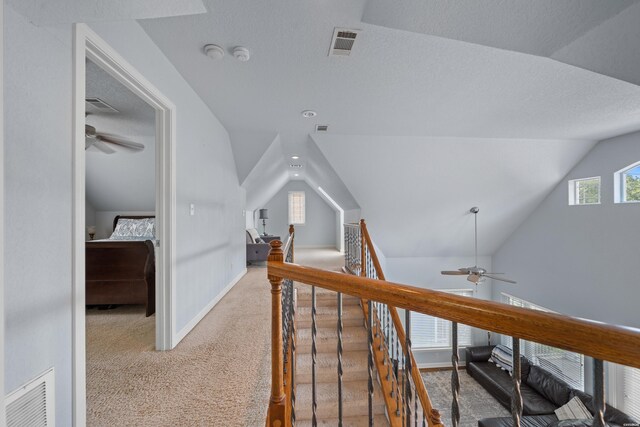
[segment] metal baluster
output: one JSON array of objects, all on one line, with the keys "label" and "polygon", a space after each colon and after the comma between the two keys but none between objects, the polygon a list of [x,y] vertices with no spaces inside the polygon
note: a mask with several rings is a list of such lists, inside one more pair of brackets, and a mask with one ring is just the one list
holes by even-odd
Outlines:
[{"label": "metal baluster", "polygon": [[369,426],[373,426],[373,359],[373,340],[372,319],[373,303],[370,299],[368,302],[368,320],[367,318],[368,326],[368,340],[369,344],[368,349],[369,349],[368,362],[368,404]]},{"label": "metal baluster", "polygon": [[452,417],[451,421],[453,427],[457,427],[460,422],[460,416],[459,401],[460,387],[458,369],[459,356],[458,355],[458,326],[457,322],[452,322],[452,363],[453,369],[451,378],[452,400]]},{"label": "metal baluster", "polygon": [[312,356],[312,426],[317,427],[317,407],[316,384],[316,368],[317,358],[316,337],[317,333],[316,316],[316,290],[315,286],[312,286],[312,350],[311,348]]},{"label": "metal baluster", "polygon": [[594,381],[593,392],[593,405],[596,413],[594,415],[592,427],[604,427],[605,425],[604,417],[605,409],[605,401],[604,370],[603,361],[599,359],[593,359],[593,377]]},{"label": "metal baluster", "polygon": [[288,320],[289,312],[289,304],[288,300],[289,292],[288,288],[289,284],[289,280],[285,280],[283,283],[284,288],[283,290],[281,299],[282,303],[282,309],[283,313],[282,318],[283,353],[284,379],[284,384],[286,384],[287,363],[288,359],[288,328],[289,318]]},{"label": "metal baluster", "polygon": [[291,289],[292,296],[291,301],[291,334],[292,338],[291,343],[291,418],[292,426],[295,426],[295,402],[296,398],[295,393],[295,371],[296,351],[295,340],[296,342],[295,315],[295,309],[296,305],[297,295],[292,282]]},{"label": "metal baluster", "polygon": [[427,427],[426,415],[423,412],[423,418],[422,427]]},{"label": "metal baluster", "polygon": [[410,427],[411,423],[411,376],[412,372],[411,359],[411,321],[410,310],[405,310],[405,322],[406,354],[405,371],[407,380],[406,385],[406,391],[405,396],[407,417],[406,422],[407,427]]},{"label": "metal baluster", "polygon": [[394,335],[394,340],[393,342],[395,350],[394,372],[395,382],[396,385],[394,389],[396,394],[396,414],[398,417],[401,413],[400,398],[400,385],[398,373],[399,366],[400,362],[398,350],[399,345],[399,341],[397,336],[397,332],[394,327],[393,331]]},{"label": "metal baluster", "polygon": [[513,388],[513,392],[511,402],[511,408],[514,425],[514,427],[520,427],[523,409],[522,397],[520,388],[521,376],[520,344],[520,339],[512,336],[513,348],[513,370],[512,374]]},{"label": "metal baluster", "polygon": [[[398,391],[398,395],[402,394],[401,406],[402,406],[401,410],[402,414],[402,420],[401,425],[405,426],[405,418],[406,412],[405,408],[406,392],[405,393],[406,387],[405,383],[406,379],[406,369],[405,354],[398,339],[399,356],[402,356],[402,382],[401,386]],[[397,362],[400,363],[400,360]],[[400,370],[400,365],[399,368]]]},{"label": "metal baluster", "polygon": [[338,426],[342,427],[343,423],[343,368],[342,361],[343,349],[342,334],[343,330],[342,315],[342,293],[338,292],[337,295],[337,301],[338,319],[337,326],[338,342],[337,346],[338,360]]},{"label": "metal baluster", "polygon": [[415,413],[414,420],[414,427],[418,427],[418,403],[417,388],[415,382],[414,383],[414,415]]}]

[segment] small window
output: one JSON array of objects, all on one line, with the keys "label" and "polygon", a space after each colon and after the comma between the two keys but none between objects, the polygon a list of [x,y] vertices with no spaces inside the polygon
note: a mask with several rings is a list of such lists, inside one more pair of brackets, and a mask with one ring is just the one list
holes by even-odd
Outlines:
[{"label": "small window", "polygon": [[569,181],[569,205],[581,205],[600,204],[600,177],[590,177],[592,178],[577,179]]},{"label": "small window", "polygon": [[[411,335],[412,347],[416,349],[437,348],[452,348],[452,343],[451,322],[447,320],[430,316],[415,312],[411,312]],[[458,324],[458,345],[461,347],[471,346],[473,344],[472,327],[462,324]],[[441,290],[444,292],[462,296],[473,297],[473,289],[464,289],[462,290]]]},{"label": "small window", "polygon": [[288,193],[288,204],[289,220],[289,224],[300,225],[305,224],[305,191],[292,191]]},{"label": "small window", "polygon": [[615,203],[631,203],[640,202],[640,162],[637,162],[619,171],[614,174],[615,190]]}]

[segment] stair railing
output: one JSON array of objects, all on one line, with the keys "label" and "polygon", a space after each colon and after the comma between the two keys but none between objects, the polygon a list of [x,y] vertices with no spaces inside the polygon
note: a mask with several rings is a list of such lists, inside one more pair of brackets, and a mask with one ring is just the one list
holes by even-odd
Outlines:
[{"label": "stair railing", "polygon": [[[411,326],[410,312],[406,310],[405,317],[406,333],[396,308],[382,302],[373,302],[372,336],[379,337],[379,343],[371,350],[375,355],[379,380],[385,394],[385,402],[391,425],[406,425],[411,422],[416,425],[418,421],[424,426],[434,427],[442,425],[439,411],[434,409],[411,348],[410,330]],[[345,231],[345,236],[359,234],[359,254],[353,254],[350,264],[358,267],[359,276],[386,281],[384,273],[364,219],[358,224],[348,224],[349,232]],[[344,269],[353,274],[357,273],[351,269]]]}]

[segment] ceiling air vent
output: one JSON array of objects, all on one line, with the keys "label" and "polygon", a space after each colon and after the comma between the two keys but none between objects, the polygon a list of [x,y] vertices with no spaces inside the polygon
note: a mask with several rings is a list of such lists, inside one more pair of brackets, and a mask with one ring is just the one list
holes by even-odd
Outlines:
[{"label": "ceiling air vent", "polygon": [[315,131],[318,132],[327,132],[328,130],[328,125],[316,125]]},{"label": "ceiling air vent", "polygon": [[103,112],[116,112],[117,114],[118,110],[99,98],[87,98],[85,99],[87,106],[87,110]]},{"label": "ceiling air vent", "polygon": [[351,29],[335,28],[331,44],[331,47],[329,52],[329,56],[349,56],[353,47],[355,41],[360,31]]},{"label": "ceiling air vent", "polygon": [[298,169],[302,168],[302,165],[300,164],[289,164],[290,168]]}]

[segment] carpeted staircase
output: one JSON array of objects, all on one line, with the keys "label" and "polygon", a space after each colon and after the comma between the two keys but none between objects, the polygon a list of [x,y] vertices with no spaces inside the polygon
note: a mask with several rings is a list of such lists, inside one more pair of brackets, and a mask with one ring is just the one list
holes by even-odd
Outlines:
[{"label": "carpeted staircase", "polygon": [[[368,426],[368,339],[362,310],[359,299],[344,295],[343,300],[343,423],[345,427]],[[337,350],[337,294],[317,287],[316,292],[316,317],[317,333],[316,337],[317,355],[316,373],[317,395],[317,417],[319,426],[338,426],[338,388],[337,367],[338,363]],[[298,295],[296,318],[296,350],[297,354],[296,371],[296,426],[312,426],[312,389],[311,320],[311,286],[296,284]],[[388,425],[384,402],[374,369],[374,425],[379,426]]]}]

